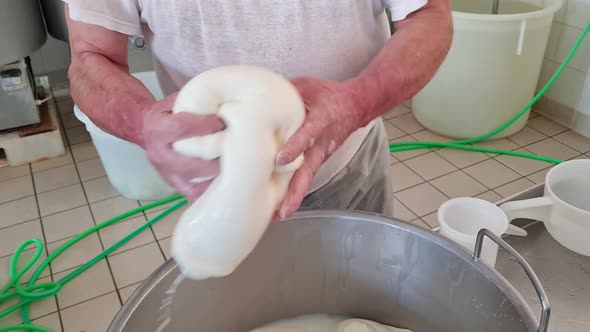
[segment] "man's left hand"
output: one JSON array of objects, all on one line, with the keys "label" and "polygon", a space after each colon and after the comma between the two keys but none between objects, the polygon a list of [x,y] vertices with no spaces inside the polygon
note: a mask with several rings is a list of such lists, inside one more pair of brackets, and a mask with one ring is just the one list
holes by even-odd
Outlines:
[{"label": "man's left hand", "polygon": [[306,118],[303,124],[282,148],[277,157],[277,165],[285,165],[291,162],[303,153],[305,159],[303,164],[293,176],[287,193],[273,221],[291,216],[300,206],[319,168],[338,147],[357,129],[363,126],[363,115],[355,96],[354,92],[349,84],[306,77],[293,80],[292,82],[298,90],[306,106]]}]

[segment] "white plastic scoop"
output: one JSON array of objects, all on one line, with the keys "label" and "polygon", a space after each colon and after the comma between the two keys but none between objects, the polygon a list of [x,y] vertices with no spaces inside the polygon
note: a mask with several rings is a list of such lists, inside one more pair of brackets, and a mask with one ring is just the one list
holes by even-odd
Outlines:
[{"label": "white plastic scoop", "polygon": [[[440,234],[452,240],[471,252],[474,251],[477,235],[480,230],[486,228],[498,236],[508,234],[522,236],[526,236],[528,232],[518,227],[510,224],[507,216],[499,207],[492,203],[481,199],[469,197],[459,197],[447,201],[441,205],[438,211],[438,219],[440,226]],[[493,267],[495,267],[498,249],[498,245],[487,239],[484,242],[481,256],[483,261]]]}]

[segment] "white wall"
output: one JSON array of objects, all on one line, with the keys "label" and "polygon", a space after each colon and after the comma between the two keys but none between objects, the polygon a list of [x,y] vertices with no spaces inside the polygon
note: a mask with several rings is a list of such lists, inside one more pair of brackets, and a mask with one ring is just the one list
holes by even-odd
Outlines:
[{"label": "white wall", "polygon": [[[583,30],[590,21],[590,0],[564,0],[564,8],[556,15],[547,48],[541,76],[539,83],[539,88],[545,83],[563,62],[565,58],[581,34]],[[577,52],[559,78],[546,94],[547,99],[551,101],[551,106],[562,105],[564,109],[590,115],[590,33],[579,48]],[[550,106],[542,110],[550,116],[554,115],[559,121],[564,122],[564,110],[552,110]]]}]

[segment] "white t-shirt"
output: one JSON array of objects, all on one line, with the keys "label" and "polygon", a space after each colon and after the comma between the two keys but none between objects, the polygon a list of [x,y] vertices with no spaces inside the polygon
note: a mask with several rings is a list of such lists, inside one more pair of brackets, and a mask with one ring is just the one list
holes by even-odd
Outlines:
[{"label": "white t-shirt", "polygon": [[[70,17],[74,20],[97,25],[129,35],[143,35],[154,55],[155,68],[162,90],[166,95],[177,91],[194,76],[211,68],[224,65],[243,64],[263,66],[288,77],[309,76],[325,79],[342,80],[356,76],[383,47],[391,33],[384,8],[389,8],[392,20],[400,20],[426,4],[427,0],[63,0],[70,5]],[[371,124],[355,132],[345,142],[320,168],[309,191],[314,191],[328,182],[351,160],[371,128]]]}]

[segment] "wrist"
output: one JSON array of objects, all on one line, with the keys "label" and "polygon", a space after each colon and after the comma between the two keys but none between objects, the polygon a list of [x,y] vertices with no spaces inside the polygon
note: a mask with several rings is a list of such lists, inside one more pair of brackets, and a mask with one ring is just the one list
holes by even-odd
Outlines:
[{"label": "wrist", "polygon": [[363,76],[359,76],[344,82],[345,87],[347,90],[347,94],[350,98],[351,102],[356,110],[357,121],[358,121],[360,125],[359,127],[364,127],[376,117],[380,115],[379,107],[378,92],[375,82]]},{"label": "wrist", "polygon": [[127,124],[127,135],[130,141],[136,144],[145,150],[147,148],[145,139],[146,135],[146,125],[150,121],[147,119],[152,112],[153,106],[155,102],[149,103],[140,107],[135,111],[134,111],[122,116],[125,117],[122,119],[123,123]]}]

